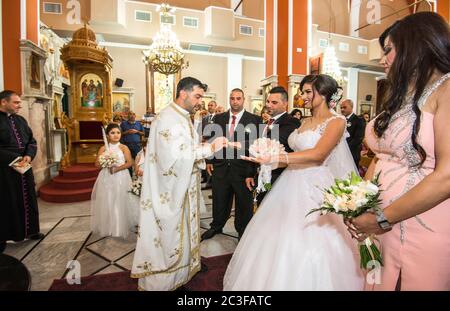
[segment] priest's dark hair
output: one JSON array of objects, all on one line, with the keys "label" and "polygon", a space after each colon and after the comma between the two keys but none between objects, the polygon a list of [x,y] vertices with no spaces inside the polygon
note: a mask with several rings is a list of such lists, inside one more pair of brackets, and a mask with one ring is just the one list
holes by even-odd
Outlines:
[{"label": "priest's dark hair", "polygon": [[277,86],[273,88],[269,91],[269,94],[280,94],[282,98],[283,101],[288,101],[288,94],[284,87],[280,86]]},{"label": "priest's dark hair", "polygon": [[5,99],[9,101],[11,97],[11,96],[15,95],[19,95],[17,93],[11,90],[5,90],[1,92],[0,93],[0,101]]},{"label": "priest's dark hair", "polygon": [[426,158],[426,153],[422,146],[418,143],[417,138],[420,129],[421,113],[418,104],[432,77],[437,72],[444,74],[450,72],[450,26],[439,14],[432,12],[420,12],[406,17],[387,28],[379,38],[379,43],[385,54],[389,54],[390,48],[385,46],[387,37],[395,48],[396,55],[387,75],[387,91],[385,96],[382,100],[384,112],[375,120],[374,130],[377,136],[381,137],[388,127],[393,116],[397,113],[407,100],[407,92],[413,89],[412,108],[416,116],[411,137],[414,148],[422,159],[416,165],[421,166]]},{"label": "priest's dark hair", "polygon": [[191,77],[185,77],[178,82],[177,86],[176,95],[176,99],[178,99],[181,91],[186,91],[191,92],[195,86],[197,86],[203,89],[206,93],[207,89],[207,85],[202,83],[202,82],[195,78]]},{"label": "priest's dark hair", "polygon": [[333,95],[337,93],[340,88],[336,80],[329,75],[321,74],[316,75],[308,75],[303,78],[300,84],[300,89],[303,91],[304,84],[311,84],[313,89],[317,91],[320,95],[325,97],[327,105],[329,105],[331,101]]},{"label": "priest's dark hair", "polygon": [[118,131],[121,131],[121,129],[119,125],[115,123],[109,123],[106,128],[105,131],[106,134],[108,135],[112,130],[116,128],[120,130]]}]

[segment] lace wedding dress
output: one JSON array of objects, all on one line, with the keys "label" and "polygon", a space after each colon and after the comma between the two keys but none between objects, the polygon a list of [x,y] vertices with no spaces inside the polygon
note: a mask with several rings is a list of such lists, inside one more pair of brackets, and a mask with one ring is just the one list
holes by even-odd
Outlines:
[{"label": "lace wedding dress", "polygon": [[[356,171],[344,134],[339,143],[320,167],[300,168],[290,164],[273,186],[249,224],[235,251],[224,277],[224,290],[362,290],[364,285],[363,275],[359,267],[359,257],[356,241],[352,240],[340,216],[332,214],[321,216],[317,212],[306,217],[307,213],[321,204],[323,200],[322,190],[333,184],[335,178],[345,178],[352,171]],[[296,130],[289,136],[289,145],[295,152],[313,148],[320,139],[330,121],[341,116],[333,116],[315,128],[300,132]]]}]

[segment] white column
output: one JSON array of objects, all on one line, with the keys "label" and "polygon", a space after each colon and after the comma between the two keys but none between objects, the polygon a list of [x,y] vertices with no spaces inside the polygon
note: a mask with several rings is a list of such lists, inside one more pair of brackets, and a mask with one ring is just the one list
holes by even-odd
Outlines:
[{"label": "white column", "polygon": [[3,91],[4,89],[4,80],[3,61],[3,54],[2,35],[3,30],[2,27],[2,1],[4,0],[0,0],[0,91]]},{"label": "white column", "polygon": [[227,103],[227,108],[229,105],[229,101],[228,97],[231,91],[235,88],[242,88],[243,68],[243,55],[235,54],[227,54],[227,93],[225,98],[224,103]]},{"label": "white column", "polygon": [[21,30],[20,28],[21,34],[21,40],[26,40],[27,38],[27,19],[26,4],[26,0],[20,0],[20,24]]},{"label": "white column", "polygon": [[360,11],[362,1],[357,0],[359,1],[351,1],[350,14],[350,28],[349,32],[350,36],[357,37],[359,37],[359,31],[354,31],[360,27],[360,15],[361,9]]},{"label": "white column", "polygon": [[349,68],[348,73],[347,95],[347,98],[352,100],[354,104],[353,107],[353,112],[355,113],[357,112],[358,100],[358,87],[359,69],[355,68]]}]

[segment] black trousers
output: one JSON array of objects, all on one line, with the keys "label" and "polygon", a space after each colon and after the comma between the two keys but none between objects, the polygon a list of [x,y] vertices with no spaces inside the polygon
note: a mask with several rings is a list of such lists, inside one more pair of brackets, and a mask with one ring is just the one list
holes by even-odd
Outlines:
[{"label": "black trousers", "polygon": [[241,238],[247,225],[250,221],[253,215],[253,195],[247,188],[245,184],[245,178],[233,176],[229,172],[223,176],[220,173],[219,177],[213,173],[212,180],[213,210],[213,220],[211,224],[211,228],[217,231],[222,230],[230,216],[233,200],[235,197],[235,228]]},{"label": "black trousers", "polygon": [[[279,177],[283,171],[284,170],[274,170],[276,171],[272,171],[272,175],[271,182],[273,188],[274,184]],[[268,193],[270,191],[264,191],[266,192],[259,193],[256,198],[257,200],[257,206],[260,206],[261,203],[264,198]],[[258,180],[259,179],[255,178],[255,188],[254,186],[255,190],[258,184]]]}]

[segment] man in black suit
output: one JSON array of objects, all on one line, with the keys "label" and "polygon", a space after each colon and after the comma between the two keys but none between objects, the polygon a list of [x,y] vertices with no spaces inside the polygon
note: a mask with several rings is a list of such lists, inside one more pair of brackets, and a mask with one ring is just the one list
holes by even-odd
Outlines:
[{"label": "man in black suit", "polygon": [[[207,140],[211,137],[205,136],[203,135],[205,131],[206,126],[209,124],[213,124],[213,120],[216,114],[217,103],[213,100],[211,100],[208,104],[208,110],[207,108],[208,114],[204,117],[202,118],[201,129],[201,133],[199,133],[200,137],[204,140]],[[207,174],[206,170],[202,170],[202,183],[206,183],[205,187],[201,189],[209,189],[212,187],[211,180],[211,175]]]},{"label": "man in black suit", "polygon": [[250,113],[244,110],[244,104],[245,98],[242,89],[234,89],[230,95],[230,110],[224,113],[215,116],[213,125],[206,128],[204,135],[212,137],[219,136],[226,136],[230,142],[240,144],[240,149],[229,147],[221,153],[215,154],[213,159],[208,161],[207,170],[212,176],[213,212],[213,220],[210,226],[211,228],[202,234],[202,240],[212,238],[216,233],[221,233],[223,228],[230,216],[234,196],[235,200],[235,226],[240,238],[253,214],[253,201],[252,192],[247,189],[245,182],[246,178],[254,176],[256,171],[256,165],[251,162],[240,159],[242,155],[249,156],[248,149],[253,142],[258,138],[258,129],[263,120],[258,116]]},{"label": "man in black suit", "polygon": [[346,139],[349,146],[353,158],[357,167],[359,166],[360,156],[362,146],[362,142],[364,138],[366,125],[364,120],[353,113],[353,104],[352,100],[348,99],[341,102],[341,113],[346,117],[347,121],[347,130],[350,136]]},{"label": "man in black suit", "polygon": [[[266,103],[267,112],[271,117],[263,131],[262,136],[277,140],[285,147],[285,151],[289,153],[294,151],[288,146],[288,138],[293,131],[300,127],[300,120],[291,116],[291,115],[287,113],[288,101],[288,94],[283,87],[278,86],[271,89],[268,97]],[[279,168],[272,171],[271,185],[275,184],[274,183],[284,170],[284,168]],[[247,188],[251,191],[253,191],[255,186],[255,178],[248,178],[246,181]],[[258,195],[257,200],[259,205],[267,192],[263,192]]]},{"label": "man in black suit", "polygon": [[217,103],[213,100],[211,100],[208,104],[208,110],[207,108],[208,113],[202,120],[202,131],[204,131],[204,130],[208,123],[209,124],[213,123],[213,119],[216,113]]}]

